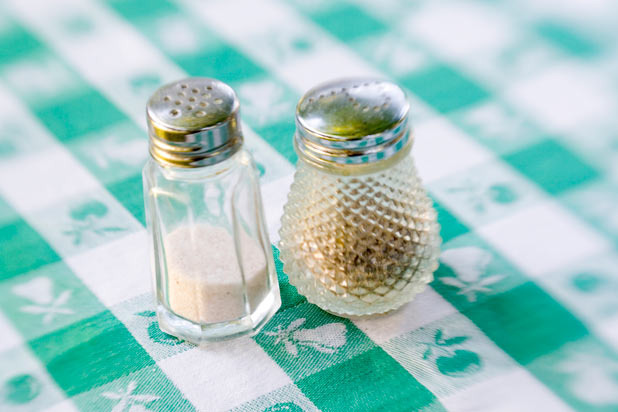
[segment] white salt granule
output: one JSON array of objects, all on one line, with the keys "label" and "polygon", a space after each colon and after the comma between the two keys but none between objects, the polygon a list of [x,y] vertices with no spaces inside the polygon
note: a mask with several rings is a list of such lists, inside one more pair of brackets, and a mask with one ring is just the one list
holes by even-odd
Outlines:
[{"label": "white salt granule", "polygon": [[[225,228],[201,224],[189,226],[181,226],[165,236],[164,243],[166,255],[168,282],[168,295],[170,308],[177,314],[192,321],[200,323],[210,323],[228,321],[247,315],[243,298],[243,286],[238,257],[233,238]],[[264,251],[259,244],[243,231],[241,231],[240,242],[240,258],[244,271],[248,300],[252,310],[258,305],[267,293],[267,269]]]}]

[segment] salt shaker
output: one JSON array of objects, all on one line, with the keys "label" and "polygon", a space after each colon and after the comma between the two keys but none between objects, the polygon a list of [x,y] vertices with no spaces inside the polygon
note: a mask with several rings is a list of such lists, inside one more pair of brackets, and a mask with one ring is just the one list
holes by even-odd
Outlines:
[{"label": "salt shaker", "polygon": [[232,89],[221,81],[205,78],[189,78],[160,87],[149,99],[147,107],[150,158],[143,170],[144,198],[152,251],[152,262],[159,326],[165,332],[194,343],[214,341],[257,332],[281,305],[272,251],[264,222],[257,172],[250,154],[244,150],[239,115],[239,103]]},{"label": "salt shaker", "polygon": [[297,105],[294,142],[299,158],[295,175],[284,211],[280,233],[281,258],[291,283],[311,302],[334,314],[348,317],[383,313],[395,309],[409,301],[433,279],[441,242],[436,212],[418,177],[411,154],[412,140],[409,122],[409,104],[403,90],[391,82],[373,79],[345,79],[319,85],[306,93]]}]

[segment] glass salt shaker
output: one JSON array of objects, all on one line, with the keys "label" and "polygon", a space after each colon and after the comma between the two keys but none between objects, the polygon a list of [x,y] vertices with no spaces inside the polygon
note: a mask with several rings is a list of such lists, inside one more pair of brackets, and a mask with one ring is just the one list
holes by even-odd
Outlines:
[{"label": "glass salt shaker", "polygon": [[372,79],[345,79],[319,85],[306,93],[297,106],[294,144],[299,157],[297,169],[284,211],[280,233],[281,258],[291,283],[311,302],[332,313],[342,316],[357,316],[383,313],[397,308],[409,301],[431,281],[438,264],[440,239],[436,212],[419,179],[410,153],[413,141],[408,120],[409,104],[403,90],[393,83]]},{"label": "glass salt shaker", "polygon": [[147,106],[150,157],[143,171],[144,195],[148,229],[151,239],[153,272],[159,325],[164,332],[195,343],[220,340],[257,332],[281,305],[272,252],[264,220],[257,172],[250,154],[244,150],[239,115],[239,103],[233,90],[221,81],[205,78],[189,78],[163,86],[152,95]]}]

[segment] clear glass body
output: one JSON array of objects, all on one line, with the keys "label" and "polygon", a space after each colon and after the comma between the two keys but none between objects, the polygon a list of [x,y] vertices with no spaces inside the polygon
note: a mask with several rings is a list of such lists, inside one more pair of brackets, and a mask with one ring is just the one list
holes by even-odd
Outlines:
[{"label": "clear glass body", "polygon": [[332,313],[344,316],[359,316],[383,313],[394,309],[409,301],[431,281],[438,262],[440,239],[436,212],[417,175],[412,157],[409,152],[373,165],[353,166],[340,166],[331,170],[317,167],[300,158],[282,220],[280,247],[284,269],[293,285],[311,302]]},{"label": "clear glass body", "polygon": [[265,227],[257,172],[250,155],[242,149],[228,159],[217,164],[198,168],[184,168],[163,166],[151,158],[145,166],[143,172],[144,193],[147,223],[151,241],[153,275],[159,325],[164,332],[195,343],[220,340],[257,332],[281,305],[272,251]]}]

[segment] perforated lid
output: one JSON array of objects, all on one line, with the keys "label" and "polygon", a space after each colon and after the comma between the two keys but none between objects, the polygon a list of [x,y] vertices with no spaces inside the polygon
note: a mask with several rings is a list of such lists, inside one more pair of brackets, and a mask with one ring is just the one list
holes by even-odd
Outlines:
[{"label": "perforated lid", "polygon": [[408,117],[409,105],[403,90],[394,83],[376,79],[342,79],[319,85],[307,92],[299,101],[296,114],[297,131],[295,141],[298,153],[317,163],[359,164],[370,163],[390,157],[406,145],[409,139]]},{"label": "perforated lid", "polygon": [[216,163],[226,159],[236,152],[242,144],[243,139],[239,121],[239,102],[232,88],[220,81],[208,78],[188,78],[171,83],[161,87],[150,98],[147,105],[147,117],[150,139],[150,152],[157,161],[165,164],[183,167],[199,167]]}]

